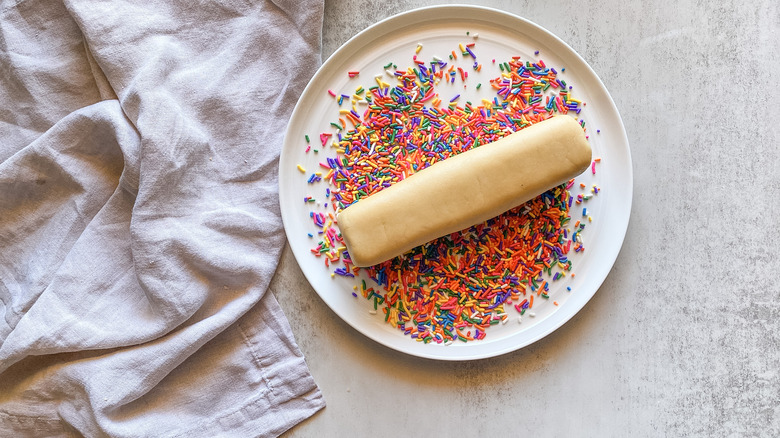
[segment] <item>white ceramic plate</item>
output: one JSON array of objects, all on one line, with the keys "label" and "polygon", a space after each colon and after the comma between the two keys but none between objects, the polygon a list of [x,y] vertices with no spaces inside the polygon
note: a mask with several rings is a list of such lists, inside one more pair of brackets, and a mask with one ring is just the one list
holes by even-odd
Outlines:
[{"label": "white ceramic plate", "polygon": [[[445,360],[468,360],[495,356],[519,349],[548,335],[581,310],[602,284],[619,253],[628,224],[632,195],[632,169],[628,141],[618,111],[603,84],[584,60],[565,43],[544,29],[522,18],[496,10],[471,6],[439,6],[414,10],[389,18],[370,27],[349,40],[326,61],[305,89],[290,120],[280,161],[280,194],[283,222],[291,248],[304,274],[322,299],[338,316],[364,335],[393,349],[416,356]],[[572,96],[587,103],[578,118],[585,120],[595,157],[602,158],[595,175],[589,170],[576,179],[590,187],[596,183],[602,191],[585,204],[592,219],[583,234],[586,250],[571,257],[577,277],[551,283],[550,300],[536,300],[531,318],[527,312],[518,323],[518,314],[511,308],[508,324],[491,326],[483,340],[448,345],[418,342],[384,322],[383,313],[370,314],[373,307],[368,300],[351,295],[357,280],[331,275],[332,270],[325,267],[322,258],[315,258],[310,251],[317,244],[316,229],[309,217],[309,211],[333,211],[324,209],[326,180],[309,185],[307,178],[326,157],[336,157],[335,150],[319,147],[319,133],[337,131],[329,124],[337,120],[339,107],[327,90],[350,95],[360,84],[366,88],[376,84],[374,76],[385,72],[384,66],[393,61],[401,70],[413,64],[412,58],[419,43],[423,45],[418,57],[427,62],[435,55],[449,62],[448,55],[461,44],[476,43],[473,49],[483,67],[479,73],[469,69],[468,90],[459,79],[451,88],[442,83],[437,87],[445,106],[449,96],[461,94],[460,103],[470,100],[475,104],[494,95],[488,81],[500,75],[499,63],[518,55],[524,60],[544,60],[547,66],[556,68],[572,90]],[[305,153],[305,135],[309,135],[313,147],[320,151]],[[572,208],[572,222],[581,218],[581,206]],[[308,195],[320,200],[320,205],[302,202]],[[463,67],[471,66],[473,59],[461,59]],[[358,77],[349,78],[347,71],[360,71]],[[305,176],[296,168],[300,164],[308,171]],[[478,91],[473,84],[484,84]],[[572,194],[582,193],[574,187]]]}]

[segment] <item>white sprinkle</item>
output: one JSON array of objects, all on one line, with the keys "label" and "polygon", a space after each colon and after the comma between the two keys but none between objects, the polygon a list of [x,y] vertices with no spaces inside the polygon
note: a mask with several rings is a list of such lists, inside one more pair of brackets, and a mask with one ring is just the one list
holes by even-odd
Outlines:
[{"label": "white sprinkle", "polygon": [[535,317],[537,315],[533,312],[529,312],[529,316],[531,317]]},{"label": "white sprinkle", "polygon": [[370,311],[369,309],[369,314],[375,315],[376,314],[377,314],[376,310],[371,309]]},{"label": "white sprinkle", "polygon": [[518,316],[517,319],[518,324],[522,323],[522,317],[520,316]]}]

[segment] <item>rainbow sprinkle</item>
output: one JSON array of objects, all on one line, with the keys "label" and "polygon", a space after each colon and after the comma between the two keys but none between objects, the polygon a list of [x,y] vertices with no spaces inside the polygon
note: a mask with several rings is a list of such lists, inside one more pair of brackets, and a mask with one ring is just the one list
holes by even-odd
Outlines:
[{"label": "rainbow sprinkle", "polygon": [[[319,134],[323,146],[330,142],[337,155],[318,164],[324,173],[310,175],[308,183],[327,182],[326,194],[331,212],[311,212],[310,217],[320,240],[311,252],[333,268],[332,275],[355,278],[360,269],[352,265],[337,226],[335,213],[445,158],[488,143],[557,114],[580,113],[583,103],[570,96],[571,87],[541,60],[533,62],[514,57],[499,64],[500,76],[489,81],[496,96],[477,105],[455,95],[442,107],[437,85],[468,81],[468,72],[438,57],[427,63],[416,58],[423,44],[417,44],[412,66],[400,71],[392,62],[383,67],[398,83],[393,86],[377,78],[377,85],[366,89],[360,87],[353,96],[342,95],[337,104],[341,105],[344,98],[360,99],[367,106],[359,113],[354,101],[351,109],[340,109],[337,133]],[[371,301],[370,313],[383,313],[385,321],[417,341],[449,344],[458,340],[466,342],[486,338],[488,327],[507,322],[509,309],[531,317],[535,299],[549,300],[550,284],[574,276],[569,253],[584,251],[582,235],[586,225],[578,221],[570,228],[572,205],[585,202],[601,190],[594,184],[590,194],[571,195],[573,179],[514,209],[484,223],[422,245],[397,258],[363,269],[374,284],[362,280],[352,294]],[[473,70],[480,71],[473,41],[452,51],[448,59],[473,58]],[[592,220],[583,206],[582,215]],[[595,175],[596,159],[590,167]]]}]

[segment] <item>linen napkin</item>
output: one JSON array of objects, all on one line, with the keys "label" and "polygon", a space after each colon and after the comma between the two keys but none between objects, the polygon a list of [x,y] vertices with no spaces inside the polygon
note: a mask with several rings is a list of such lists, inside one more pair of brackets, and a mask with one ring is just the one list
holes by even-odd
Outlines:
[{"label": "linen napkin", "polygon": [[277,161],[286,124],[299,93],[319,65],[323,0],[233,1],[12,0],[0,2],[0,316],[0,436],[107,436],[126,437],[277,436],[322,408],[324,401],[293,338],[289,325],[268,287],[285,241],[278,204]]}]

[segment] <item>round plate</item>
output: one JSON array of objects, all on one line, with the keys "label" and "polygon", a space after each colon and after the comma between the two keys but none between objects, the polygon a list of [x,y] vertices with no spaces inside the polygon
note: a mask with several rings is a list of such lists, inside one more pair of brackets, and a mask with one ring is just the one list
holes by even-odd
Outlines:
[{"label": "round plate", "polygon": [[[618,111],[603,84],[584,60],[565,43],[544,29],[522,18],[493,9],[470,6],[436,6],[406,12],[375,24],[349,40],[326,61],[308,84],[295,108],[287,130],[280,161],[280,199],[283,222],[291,248],[305,276],[322,299],[337,315],[361,333],[386,346],[411,355],[442,360],[468,360],[495,356],[519,349],[548,335],[581,310],[602,284],[619,253],[628,224],[632,195],[632,169],[628,141]],[[436,90],[444,103],[457,94],[461,95],[459,102],[471,101],[477,103],[494,96],[488,80],[501,76],[499,64],[515,56],[534,61],[539,59],[559,71],[559,77],[572,87],[571,95],[586,103],[578,117],[586,122],[594,158],[600,158],[595,174],[589,169],[578,177],[571,194],[587,193],[577,185],[583,182],[589,190],[595,183],[602,190],[585,204],[571,208],[572,221],[583,220],[587,225],[583,234],[586,251],[571,255],[575,275],[551,283],[550,300],[536,300],[533,310],[521,318],[510,308],[508,323],[492,326],[484,339],[464,343],[457,341],[449,345],[418,342],[384,322],[383,312],[374,312],[370,301],[352,296],[353,288],[360,280],[331,275],[333,268],[324,267],[324,260],[313,256],[310,250],[317,246],[317,229],[309,218],[310,211],[333,211],[324,207],[326,181],[307,183],[308,176],[327,158],[337,156],[332,147],[321,147],[319,133],[337,133],[330,123],[338,120],[340,106],[327,90],[340,94],[351,94],[360,86],[367,88],[376,84],[374,76],[385,74],[385,66],[391,61],[404,70],[411,65],[418,45],[422,46],[417,56],[426,62],[437,56],[445,61],[458,63],[471,73],[466,82],[440,83]],[[480,72],[473,71],[473,58],[448,59],[451,52],[468,43],[475,43],[473,50],[483,67]],[[305,135],[310,136],[313,151],[306,152]],[[584,205],[593,222],[580,215]],[[313,197],[322,203],[303,202],[304,197]],[[299,171],[298,164],[307,170],[305,175]],[[352,107],[347,101],[342,108]],[[476,83],[487,85],[477,89]],[[360,74],[350,77],[349,71]]]}]

